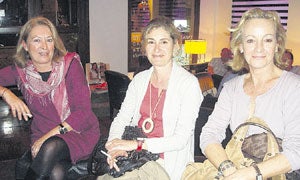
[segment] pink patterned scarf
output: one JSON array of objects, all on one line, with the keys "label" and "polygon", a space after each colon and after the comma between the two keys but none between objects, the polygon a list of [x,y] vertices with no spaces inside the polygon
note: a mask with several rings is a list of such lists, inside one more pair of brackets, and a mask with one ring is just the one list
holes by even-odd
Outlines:
[{"label": "pink patterned scarf", "polygon": [[58,62],[53,62],[53,66],[52,71],[47,82],[44,82],[31,61],[27,61],[27,66],[24,68],[20,68],[16,66],[18,73],[20,77],[19,88],[23,88],[24,96],[27,102],[28,103],[32,103],[32,97],[38,97],[42,104],[44,104],[47,102],[46,99],[49,98],[54,105],[60,117],[62,122],[70,115],[70,110],[66,88],[65,77],[71,62],[75,54],[76,53],[68,53],[65,58]]}]

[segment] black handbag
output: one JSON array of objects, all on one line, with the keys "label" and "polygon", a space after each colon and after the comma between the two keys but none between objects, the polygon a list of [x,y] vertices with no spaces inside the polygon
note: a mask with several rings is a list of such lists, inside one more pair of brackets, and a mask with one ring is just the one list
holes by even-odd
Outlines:
[{"label": "black handbag", "polygon": [[[93,151],[90,157],[88,168],[89,173],[93,174],[97,176],[100,176],[108,173],[110,175],[116,178],[121,176],[128,172],[138,168],[142,166],[147,162],[150,161],[154,161],[158,159],[159,158],[159,154],[155,154],[150,152],[146,150],[137,151],[135,150],[128,152],[128,157],[118,157],[116,163],[120,170],[121,171],[116,171],[115,168],[110,169],[108,164],[107,161],[107,156],[102,153],[101,154],[101,150],[106,152],[105,145],[107,141],[107,137],[100,137],[100,138]],[[140,137],[144,138],[147,137],[143,134],[142,129],[136,126],[126,126],[124,132],[122,136],[122,139],[127,140],[135,140]]]}]

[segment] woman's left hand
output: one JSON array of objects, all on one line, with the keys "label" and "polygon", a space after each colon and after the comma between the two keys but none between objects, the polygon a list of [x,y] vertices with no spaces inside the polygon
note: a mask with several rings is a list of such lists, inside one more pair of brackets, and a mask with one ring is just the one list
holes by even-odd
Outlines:
[{"label": "woman's left hand", "polygon": [[223,180],[255,180],[256,178],[256,173],[253,167],[249,167],[245,168],[239,169],[235,171],[231,175],[227,176],[225,176]]},{"label": "woman's left hand", "polygon": [[114,151],[110,151],[107,153],[111,156],[107,158],[107,162],[109,165],[110,169],[114,168],[117,170],[115,171],[120,171],[120,170],[116,163],[117,162],[116,158],[120,156],[124,156],[127,157],[128,155],[128,153],[126,151],[122,150],[118,150]]},{"label": "woman's left hand", "polygon": [[137,147],[137,142],[134,140],[124,140],[118,139],[114,139],[112,140],[107,142],[105,146],[108,151],[122,150],[127,151],[135,150]]},{"label": "woman's left hand", "polygon": [[42,145],[45,141],[46,139],[42,137],[40,138],[36,141],[34,143],[31,148],[31,152],[34,159],[35,158],[40,149]]}]

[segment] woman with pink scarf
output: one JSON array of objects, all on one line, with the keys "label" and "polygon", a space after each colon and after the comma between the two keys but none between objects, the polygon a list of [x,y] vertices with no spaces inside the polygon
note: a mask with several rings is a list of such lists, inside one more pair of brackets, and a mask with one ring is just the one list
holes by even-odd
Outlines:
[{"label": "woman with pink scarf", "polygon": [[[0,96],[7,102],[11,109],[13,116],[18,117],[19,120],[27,120],[32,117],[31,128],[31,148],[32,162],[25,179],[65,179],[67,170],[75,163],[79,160],[86,159],[92,151],[94,146],[97,142],[100,134],[99,125],[97,118],[92,111],[91,107],[90,94],[89,89],[81,63],[79,56],[75,53],[67,53],[63,43],[59,36],[55,27],[48,19],[41,17],[37,17],[30,20],[22,27],[19,40],[16,48],[15,61],[14,65],[0,69]],[[18,85],[24,97],[25,103],[4,86],[9,86],[12,85]]]}]

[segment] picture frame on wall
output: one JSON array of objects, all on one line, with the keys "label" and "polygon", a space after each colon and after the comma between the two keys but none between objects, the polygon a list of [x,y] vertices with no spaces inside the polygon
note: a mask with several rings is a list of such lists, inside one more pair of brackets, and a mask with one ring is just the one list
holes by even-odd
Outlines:
[{"label": "picture frame on wall", "polygon": [[96,84],[100,84],[104,82],[105,82],[105,75],[104,73],[105,71],[110,69],[109,64],[101,62],[93,62],[91,63],[86,63],[86,76],[87,80],[90,85]]}]

